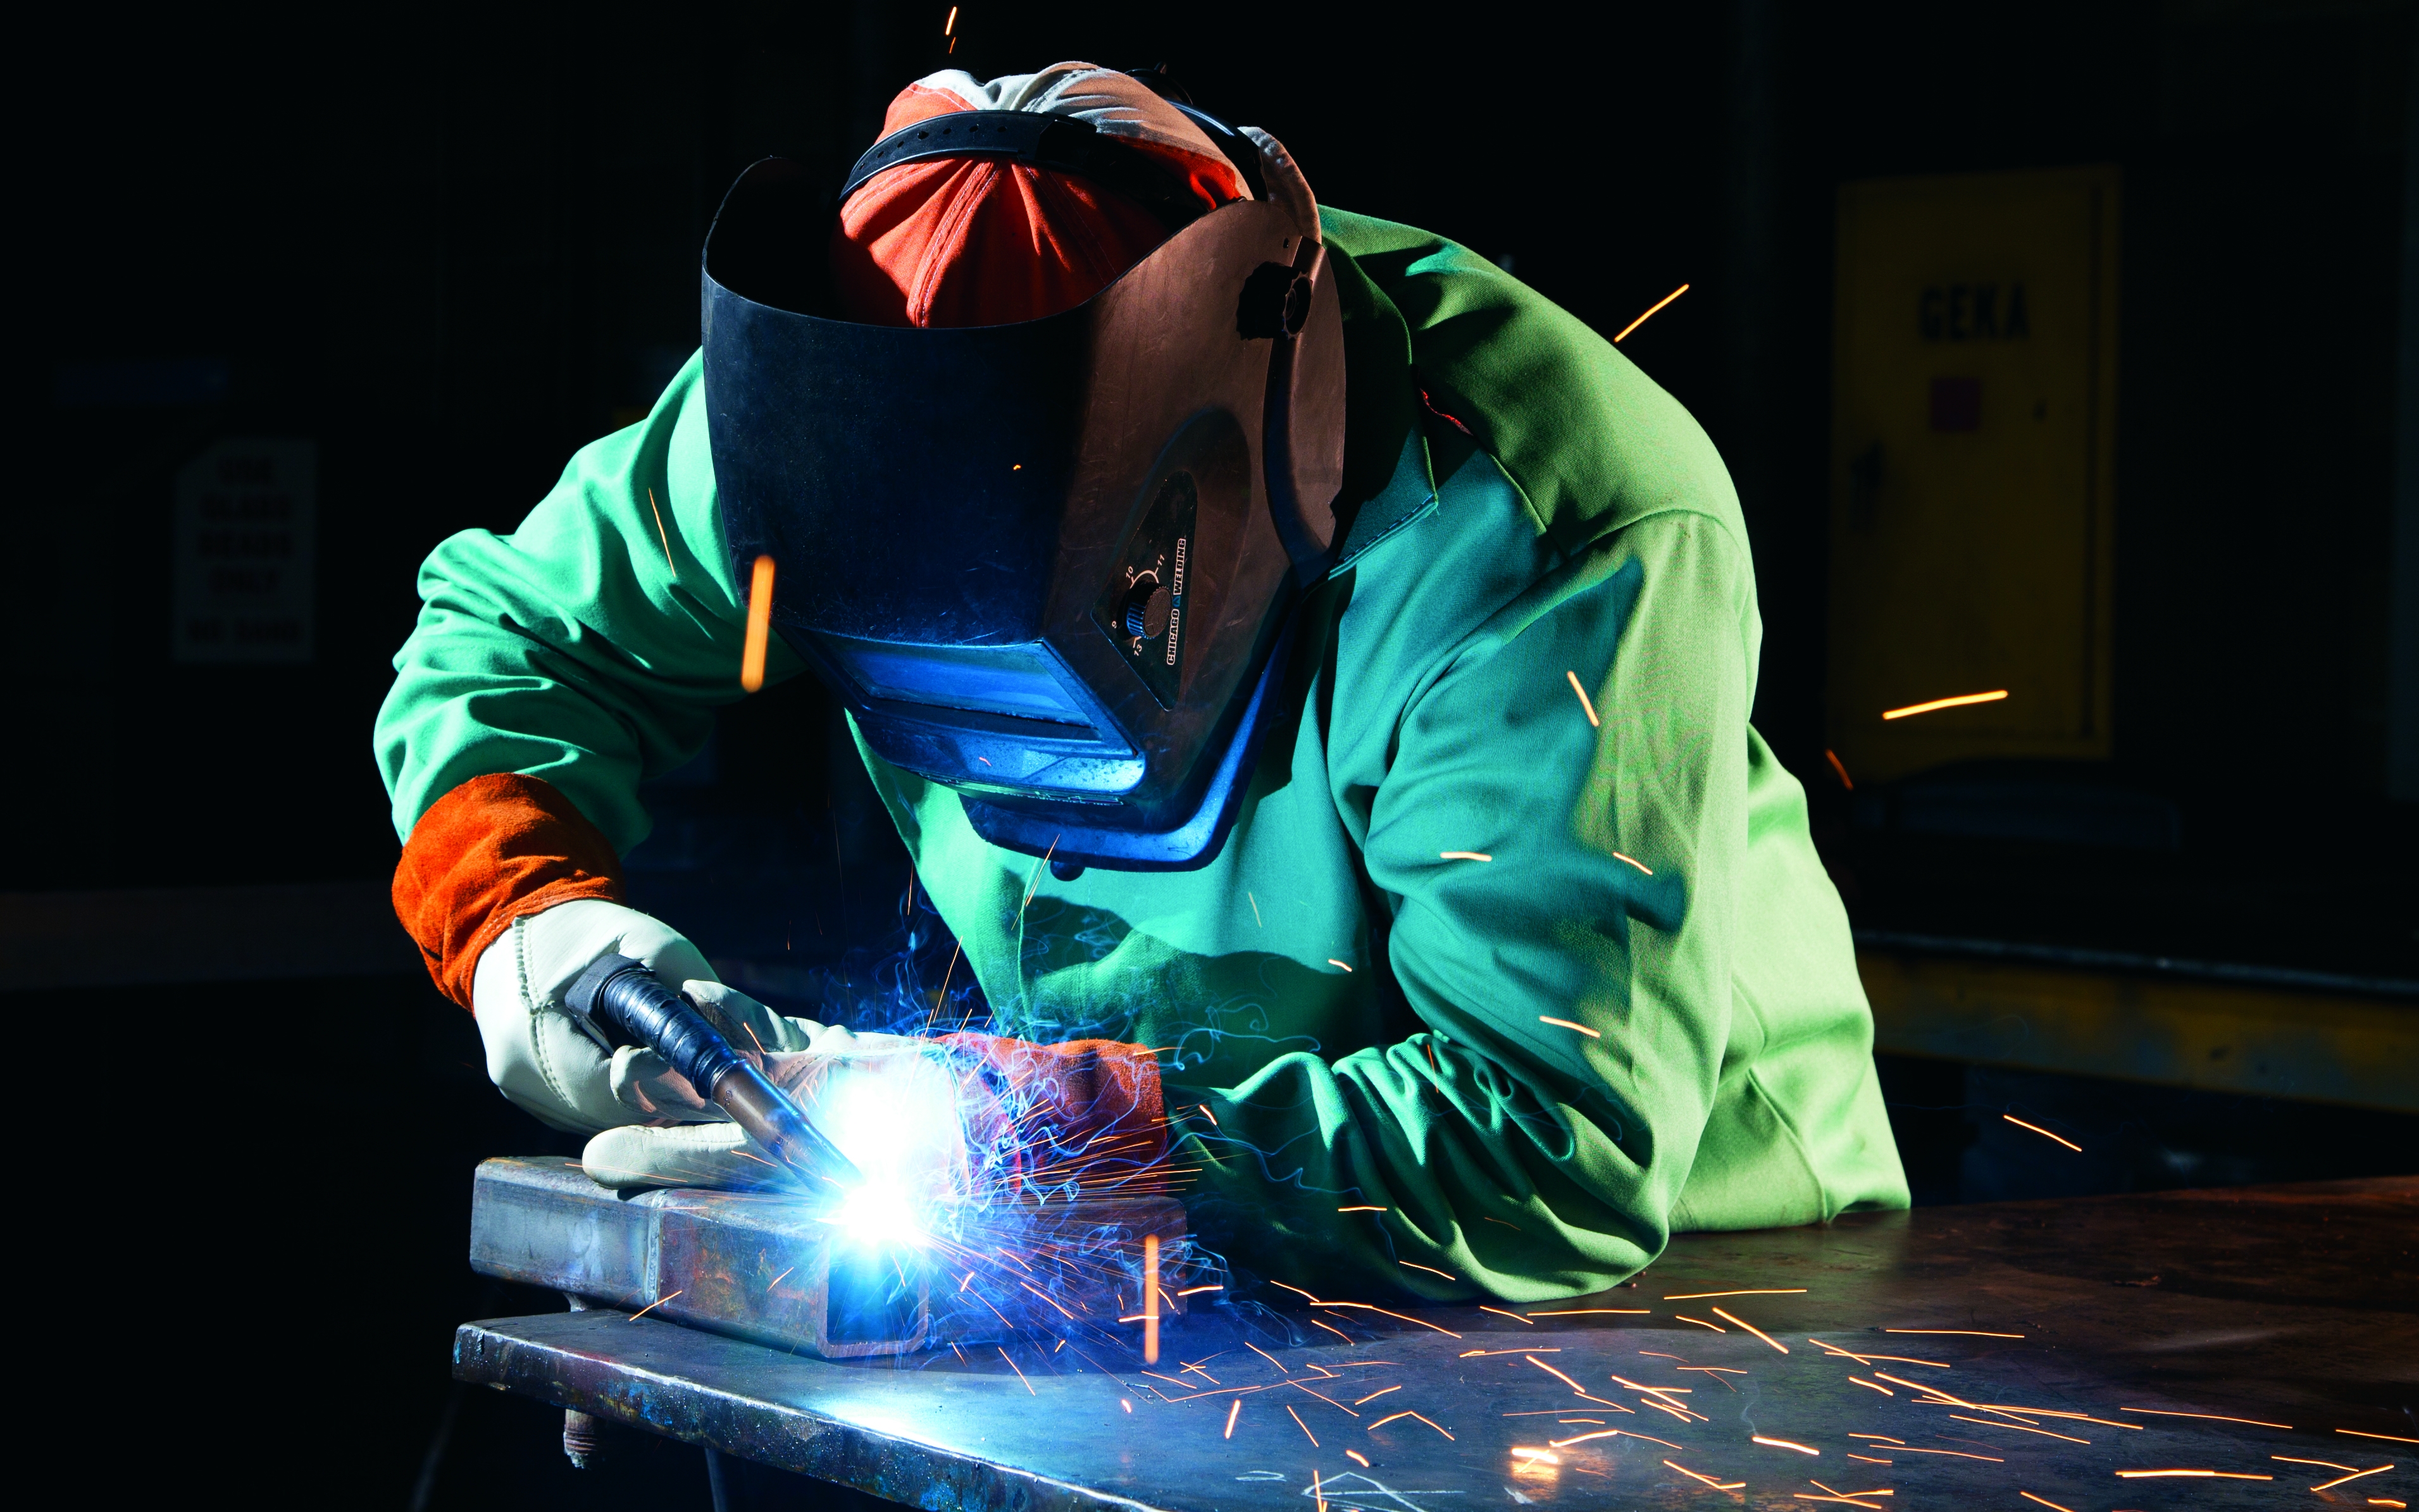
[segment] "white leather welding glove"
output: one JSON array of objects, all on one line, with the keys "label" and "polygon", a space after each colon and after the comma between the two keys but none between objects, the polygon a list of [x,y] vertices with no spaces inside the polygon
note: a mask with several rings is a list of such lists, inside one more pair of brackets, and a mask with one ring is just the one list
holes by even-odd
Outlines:
[{"label": "white leather welding glove", "polygon": [[[961,1201],[980,1180],[980,1158],[1007,1132],[1005,1109],[971,1057],[927,1040],[882,1034],[858,1035],[834,1026],[821,1029],[809,1050],[766,1057],[764,1071],[856,1166],[867,1186],[886,1199],[913,1205]],[[591,1178],[609,1187],[682,1186],[745,1188],[784,1184],[784,1177],[736,1126],[720,1125],[670,1128],[613,1127],[592,1137],[581,1157]]]},{"label": "white leather welding glove", "polygon": [[644,914],[603,900],[582,899],[519,918],[482,953],[473,975],[473,1011],[491,1079],[507,1099],[551,1127],[581,1134],[648,1120],[720,1120],[724,1117],[652,1051],[638,1046],[612,1047],[596,1026],[563,1005],[563,994],[589,964],[611,952],[640,961],[679,990],[744,1054],[806,1052],[830,1030],[813,1021],[787,1019],[720,981],[697,948],[670,927]]}]

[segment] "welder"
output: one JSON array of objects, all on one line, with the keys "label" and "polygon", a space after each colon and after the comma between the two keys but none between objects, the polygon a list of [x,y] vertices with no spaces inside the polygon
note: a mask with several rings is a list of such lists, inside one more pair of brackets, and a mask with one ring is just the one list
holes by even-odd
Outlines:
[{"label": "welder", "polygon": [[[1673,1230],[1795,1225],[1908,1199],[1881,1100],[1845,915],[1810,843],[1803,790],[1749,724],[1762,634],[1746,532],[1721,461],[1691,417],[1598,335],[1485,259],[1437,235],[1319,206],[1281,144],[1198,109],[1163,76],[1072,64],[984,83],[952,70],[909,86],[843,185],[769,160],[734,185],[705,244],[702,347],[640,423],[587,446],[512,535],[466,531],[437,548],[375,736],[404,849],[393,897],[441,990],[473,1011],[496,1085],[546,1123],[589,1135],[587,1169],[608,1184],[750,1184],[766,1167],[740,1133],[646,1046],[612,1043],[564,995],[603,956],[642,961],[801,1097],[907,1064],[947,1064],[979,1143],[1046,1124],[1060,1146],[1140,1151],[1182,1185],[1195,1232],[1244,1272],[1308,1286],[1542,1301],[1609,1287],[1651,1262]],[[739,686],[748,612],[770,575],[768,680],[819,674],[844,703],[867,770],[992,1013],[988,1031],[927,1043],[782,1017],[723,984],[690,940],[624,904],[619,858],[648,833],[637,785],[692,758]]]}]

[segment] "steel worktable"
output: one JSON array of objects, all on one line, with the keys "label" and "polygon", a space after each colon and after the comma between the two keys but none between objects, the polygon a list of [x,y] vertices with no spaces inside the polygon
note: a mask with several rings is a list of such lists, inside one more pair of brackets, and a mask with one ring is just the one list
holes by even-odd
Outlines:
[{"label": "steel worktable", "polygon": [[1108,1504],[1196,1512],[1339,1507],[1354,1512],[1456,1512],[1513,1505],[2036,1508],[2401,1506],[2419,1488],[2419,1178],[1923,1210],[1792,1230],[1686,1235],[1630,1286],[1576,1302],[1421,1309],[1399,1319],[1364,1309],[1204,1310],[1168,1326],[1162,1359],[1037,1343],[831,1362],[618,1311],[573,1312],[467,1323],[456,1335],[455,1375],[923,1508],[1040,1509]]}]

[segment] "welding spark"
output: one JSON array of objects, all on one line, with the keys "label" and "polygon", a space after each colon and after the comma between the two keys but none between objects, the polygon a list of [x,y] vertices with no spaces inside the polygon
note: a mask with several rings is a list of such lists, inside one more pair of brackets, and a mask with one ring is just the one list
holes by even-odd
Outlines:
[{"label": "welding spark", "polygon": [[1223,1284],[1209,1284],[1181,1289],[1175,1294],[1179,1297],[1191,1296],[1198,1293],[1224,1290]]},{"label": "welding spark", "polygon": [[1438,1275],[1451,1282],[1457,1282],[1458,1278],[1446,1272],[1437,1268],[1412,1262],[1397,1260],[1398,1265],[1409,1268],[1417,1269]]},{"label": "welding spark", "polygon": [[1246,1341],[1245,1348],[1259,1355],[1280,1370],[1280,1374],[1289,1374],[1283,1365],[1271,1355]]},{"label": "welding spark", "polygon": [[1885,1387],[1851,1375],[1848,1379],[1851,1382],[1877,1391],[1886,1396],[1894,1396],[1895,1394]]},{"label": "welding spark", "polygon": [[1231,1440],[1241,1404],[1238,1396],[1230,1408],[1230,1412],[1225,1427],[1223,1438]]},{"label": "welding spark", "polygon": [[1399,1383],[1379,1390],[1355,1401],[1354,1406],[1361,1405],[1379,1396],[1403,1389]]},{"label": "welding spark", "polygon": [[1583,710],[1592,727],[1600,728],[1601,722],[1588,694],[1577,676],[1575,671],[1566,671],[1566,675],[1573,689],[1582,705]]},{"label": "welding spark", "polygon": [[1550,1446],[1558,1448],[1566,1447],[1598,1439],[1620,1436],[1624,1430],[1605,1429],[1597,1432],[1580,1435],[1559,1441],[1549,1441]]},{"label": "welding spark", "polygon": [[2391,1442],[2419,1444],[2419,1438],[2403,1437],[2340,1428],[2335,1428],[2334,1432],[2344,1435],[2375,1439]]},{"label": "welding spark", "polygon": [[[1030,1283],[1020,1281],[1018,1285],[1035,1295],[1071,1321],[1079,1321],[1074,1315]],[[1146,1355],[1146,1360],[1155,1360],[1156,1354],[1155,1349],[1149,1349]]]},{"label": "welding spark", "polygon": [[923,1031],[928,1034],[942,1004],[946,1002],[948,985],[953,977],[955,964],[963,949],[963,941],[954,942],[952,955],[946,970],[943,983],[934,996],[932,1010],[928,1015]]},{"label": "welding spark", "polygon": [[2030,1492],[2020,1490],[2019,1494],[2044,1506],[2052,1508],[2056,1512],[2072,1512],[2072,1510]]},{"label": "welding spark", "polygon": [[[1316,1447],[1319,1446],[1318,1442],[1292,1407],[1288,1405],[1284,1409],[1293,1419]],[[1236,1404],[1240,1408],[1240,1398]]]},{"label": "welding spark", "polygon": [[2346,1466],[2334,1462],[2292,1457],[2272,1455],[2272,1460],[2293,1463],[2313,1465],[2341,1471],[2354,1471],[2357,1467]]},{"label": "welding spark", "polygon": [[1346,1450],[1345,1453],[1347,1457],[1354,1460],[1364,1468],[1369,1468],[1371,1462],[1364,1457],[1355,1450]]},{"label": "welding spark", "polygon": [[2036,1125],[2015,1118],[2011,1115],[2002,1115],[2005,1121],[2031,1131],[2077,1152],[2081,1152],[2082,1147]]},{"label": "welding spark", "polygon": [[[1826,1350],[1834,1357],[1849,1358],[1869,1365],[1875,1360],[1918,1365],[1935,1368],[1949,1369],[1954,1367],[1943,1363],[1927,1361],[1907,1357],[1863,1354],[1841,1349],[1810,1335],[1807,1341]],[[1884,1375],[1883,1379],[1895,1379]]]},{"label": "welding spark", "polygon": [[1990,1462],[2004,1463],[2004,1459],[1998,1457],[1970,1454],[1965,1452],[1920,1448],[1909,1445],[1893,1443],[1889,1445],[1893,1453],[1909,1453],[1929,1454],[1969,1458]]},{"label": "welding spark", "polygon": [[1369,1431],[1374,1432],[1376,1428],[1401,1418],[1408,1417],[1417,1420],[1436,1430],[1450,1441],[1454,1441],[1454,1436],[1448,1431],[1418,1412],[1406,1411],[1379,1420],[1370,1426]]},{"label": "welding spark", "polygon": [[1440,853],[1440,858],[1449,860],[1469,860],[1480,862],[1491,862],[1493,857],[1488,854],[1471,851],[1446,851]]},{"label": "welding spark", "polygon": [[1289,1380],[1282,1383],[1301,1390],[1351,1416],[1357,1418],[1359,1414],[1336,1400],[1324,1395],[1297,1380]]},{"label": "welding spark", "polygon": [[1630,1437],[1652,1443],[1679,1451],[1683,1446],[1648,1435],[1638,1433],[1633,1430],[1606,1430],[1610,1435]]},{"label": "welding spark", "polygon": [[1338,1213],[1363,1211],[1377,1211],[1380,1212],[1389,1211],[1387,1207],[1372,1205],[1358,1205],[1338,1208]]},{"label": "welding spark", "polygon": [[2395,1465],[2390,1463],[2367,1470],[2355,1472],[2309,1489],[2313,1491],[2322,1491],[2346,1483],[2394,1469]]},{"label": "welding spark", "polygon": [[2116,1477],[2131,1479],[2156,1478],[2220,1478],[2266,1481],[2274,1479],[2273,1475],[2234,1473],[2225,1473],[2202,1469],[2160,1469],[2152,1470],[2116,1471]]},{"label": "welding spark", "polygon": [[1947,708],[2007,700],[2010,695],[2008,690],[2003,689],[1985,692],[1949,697],[1886,711],[1880,717],[1885,720],[1893,720]]},{"label": "welding spark", "polygon": [[778,1285],[781,1280],[797,1268],[793,1265],[772,1279],[767,1285],[768,1291]]},{"label": "welding spark", "polygon": [[1749,1295],[1767,1295],[1804,1294],[1809,1288],[1773,1288],[1767,1289],[1717,1291],[1713,1292],[1666,1295],[1662,1300],[1697,1300]]},{"label": "welding spark", "polygon": [[1269,1284],[1304,1297],[1316,1305],[1333,1308],[1370,1311],[1415,1324],[1457,1339],[1461,1337],[1459,1334],[1416,1318],[1378,1307],[1373,1304],[1322,1300],[1301,1288],[1287,1284],[1271,1281]]},{"label": "welding spark", "polygon": [[1649,308],[1620,332],[1612,340],[1615,346],[1641,325],[1649,318],[1687,292],[1692,285],[1684,283],[1669,294]]},{"label": "welding spark", "polygon": [[1959,1413],[1950,1413],[1950,1418],[2018,1431],[2025,1431],[2060,1439],[2076,1443],[2089,1444],[2091,1441],[2038,1427],[1972,1417]]},{"label": "welding spark", "polygon": [[2025,1335],[1938,1329],[1883,1329],[1885,1334],[1923,1335],[1937,1335],[2020,1339],[2025,1338]]},{"label": "welding spark", "polygon": [[685,1293],[685,1288],[648,1304],[638,1313],[631,1315],[627,1320],[635,1321],[648,1313]]},{"label": "welding spark", "polygon": [[1744,1320],[1718,1307],[1709,1309],[1718,1316],[1751,1334],[1783,1354],[1790,1353],[1788,1348]]},{"label": "welding spark", "polygon": [[1722,1483],[1667,1459],[1661,1463],[1715,1489],[1727,1490],[1742,1489],[1746,1482]]},{"label": "welding spark", "polygon": [[2027,1407],[2011,1407],[2007,1404],[1980,1404],[1981,1410],[2001,1412],[2021,1413],[2027,1417],[2049,1417],[2085,1422],[2135,1431],[2144,1431],[2144,1426],[2121,1423],[2091,1416],[2084,1413]]},{"label": "welding spark", "polygon": [[1515,1445],[1509,1450],[1511,1454],[1521,1457],[1534,1462],[1549,1465],[1559,1465],[1561,1461],[1560,1458],[1543,1449]]},{"label": "welding spark", "polygon": [[1354,1341],[1341,1331],[1324,1322],[1315,1319],[1309,1319],[1313,1324],[1335,1335],[1348,1346],[1353,1345]]},{"label": "welding spark", "polygon": [[1348,964],[1336,958],[1328,958],[1328,964],[1337,966],[1348,974],[1352,971],[1352,967]]},{"label": "welding spark", "polygon": [[1042,857],[1034,870],[1028,888],[1020,906],[1019,914],[1020,918],[1038,891],[1041,872],[1055,856],[1055,846],[1063,839],[1063,835],[1054,835],[1053,841]]},{"label": "welding spark", "polygon": [[776,566],[771,555],[759,555],[754,562],[740,679],[743,689],[750,694],[761,689],[763,683]]},{"label": "welding spark", "polygon": [[1530,1363],[1571,1386],[1575,1393],[1585,1396],[1585,1388],[1566,1374],[1536,1359],[1533,1354],[1524,1356]]},{"label": "welding spark", "polygon": [[1761,1435],[1751,1437],[1751,1442],[1763,1445],[1785,1448],[1811,1456],[1820,1456],[1820,1449],[1793,1442]]},{"label": "welding spark", "polygon": [[677,564],[673,560],[659,507],[650,486],[647,491],[650,503],[664,548],[668,564],[671,571],[675,584],[678,580]]},{"label": "welding spark", "polygon": [[1159,1354],[1159,1259],[1160,1244],[1157,1235],[1146,1235],[1143,1244],[1143,1273],[1145,1335],[1144,1356],[1146,1364],[1155,1364]]},{"label": "welding spark", "polygon": [[1526,1326],[1534,1327],[1534,1322],[1517,1314],[1490,1306],[1482,1305],[1479,1310],[1505,1317],[1514,1320],[1522,1322]]},{"label": "welding spark", "polygon": [[1624,1309],[1593,1308],[1587,1309],[1536,1310],[1526,1314],[1531,1318],[1590,1315],[1651,1315],[1651,1309]]},{"label": "welding spark", "polygon": [[1628,865],[1648,876],[1654,875],[1652,869],[1623,853],[1614,851],[1610,853],[1612,857]]},{"label": "welding spark", "polygon": [[1682,1315],[1674,1315],[1679,1320],[1703,1327],[1718,1333],[1727,1333],[1727,1331],[1715,1324]]},{"label": "welding spark", "polygon": [[1599,1031],[1571,1021],[1554,1017],[1540,1015],[1538,1022],[1573,1030],[1593,1039],[1601,1039]]},{"label": "welding spark", "polygon": [[1890,1460],[1847,1452],[1846,1458],[1872,1463],[1887,1465],[1895,1463]]}]

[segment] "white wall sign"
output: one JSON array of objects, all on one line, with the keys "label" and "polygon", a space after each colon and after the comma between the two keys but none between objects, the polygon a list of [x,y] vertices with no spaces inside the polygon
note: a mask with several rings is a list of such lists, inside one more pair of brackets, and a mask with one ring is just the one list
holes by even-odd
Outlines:
[{"label": "white wall sign", "polygon": [[176,482],[173,660],[181,663],[303,662],[313,657],[316,443],[300,439],[225,438],[210,446],[180,470]]}]

